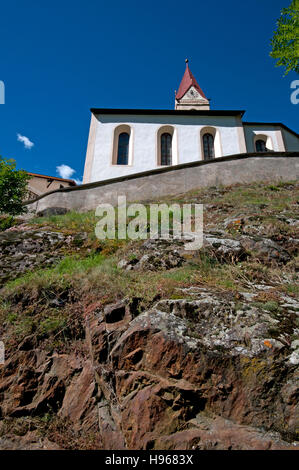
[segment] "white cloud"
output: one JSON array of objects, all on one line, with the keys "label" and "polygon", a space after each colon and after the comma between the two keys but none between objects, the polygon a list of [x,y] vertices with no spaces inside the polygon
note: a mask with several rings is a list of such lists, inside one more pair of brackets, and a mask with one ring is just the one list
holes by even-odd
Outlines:
[{"label": "white cloud", "polygon": [[23,143],[25,148],[27,149],[31,149],[34,145],[34,143],[30,141],[30,139],[29,138],[18,133],[17,136],[17,140]]},{"label": "white cloud", "polygon": [[[76,170],[75,170],[69,166],[64,164],[62,164],[58,166],[57,165],[56,170],[58,175],[62,178],[66,179],[70,179],[73,174],[76,173]],[[81,185],[82,183],[82,181],[78,179],[74,179],[77,185]]]},{"label": "white cloud", "polygon": [[75,170],[70,167],[70,166],[63,164],[61,165],[56,167],[56,170],[58,174],[61,178],[68,179],[75,173]]}]

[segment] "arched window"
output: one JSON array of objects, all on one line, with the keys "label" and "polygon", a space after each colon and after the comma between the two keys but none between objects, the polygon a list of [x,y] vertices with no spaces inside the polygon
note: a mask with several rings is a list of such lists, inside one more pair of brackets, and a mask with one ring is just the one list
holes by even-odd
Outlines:
[{"label": "arched window", "polygon": [[163,133],[161,136],[161,165],[171,165],[172,163],[172,135],[169,133]]},{"label": "arched window", "polygon": [[214,144],[214,138],[212,134],[208,133],[207,133],[203,135],[203,144],[204,156],[204,160],[210,160],[214,158],[215,157]]},{"label": "arched window", "polygon": [[258,141],[257,139],[255,144],[256,148],[256,152],[267,152],[268,150],[266,146],[266,142],[264,140],[260,139]]},{"label": "arched window", "polygon": [[128,164],[129,146],[129,141],[130,137],[128,133],[127,132],[123,132],[119,134],[118,142],[117,161],[117,165],[126,165]]}]

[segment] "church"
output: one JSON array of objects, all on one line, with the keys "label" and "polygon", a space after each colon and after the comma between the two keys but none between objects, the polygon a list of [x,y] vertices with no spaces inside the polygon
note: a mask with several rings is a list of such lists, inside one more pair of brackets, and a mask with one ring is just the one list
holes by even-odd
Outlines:
[{"label": "church", "polygon": [[212,160],[221,157],[252,153],[279,152],[293,152],[299,150],[299,135],[281,123],[243,122],[244,110],[211,110],[209,100],[193,75],[186,58],[186,68],[180,85],[175,94],[175,110],[115,109],[92,108],[83,183],[89,183],[106,180],[151,170],[163,167],[204,160]]}]

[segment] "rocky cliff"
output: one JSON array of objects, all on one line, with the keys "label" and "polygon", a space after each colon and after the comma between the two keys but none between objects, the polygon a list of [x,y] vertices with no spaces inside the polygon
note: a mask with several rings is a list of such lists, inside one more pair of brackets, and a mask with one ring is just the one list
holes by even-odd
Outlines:
[{"label": "rocky cliff", "polygon": [[298,444],[298,365],[299,361],[298,282],[298,185],[291,183],[272,184],[268,183],[209,189],[179,196],[174,202],[201,202],[205,204],[205,226],[204,247],[196,252],[185,251],[183,241],[168,240],[124,241],[97,241],[93,234],[95,220],[93,214],[71,214],[34,219],[0,233],[1,272],[0,339],[5,343],[6,361],[0,368],[0,449],[295,449]]}]

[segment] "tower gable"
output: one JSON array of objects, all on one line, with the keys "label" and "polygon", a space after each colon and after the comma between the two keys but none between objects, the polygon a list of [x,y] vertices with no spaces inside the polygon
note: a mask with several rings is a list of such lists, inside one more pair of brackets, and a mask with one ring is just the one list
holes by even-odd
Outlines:
[{"label": "tower gable", "polygon": [[204,93],[198,84],[195,78],[191,72],[188,65],[188,61],[186,58],[186,69],[178,90],[175,97],[175,109],[181,110],[185,110],[192,109],[200,110],[210,109],[209,101],[206,97]]}]

